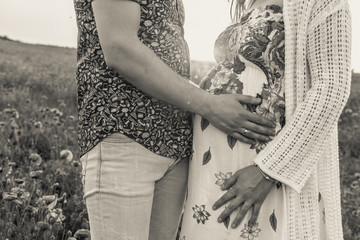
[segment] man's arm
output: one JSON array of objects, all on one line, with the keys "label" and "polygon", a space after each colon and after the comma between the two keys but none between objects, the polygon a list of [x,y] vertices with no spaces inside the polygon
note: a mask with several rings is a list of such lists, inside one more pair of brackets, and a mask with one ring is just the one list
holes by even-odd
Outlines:
[{"label": "man's arm", "polygon": [[185,110],[196,113],[206,118],[215,126],[226,133],[244,142],[250,143],[254,140],[245,137],[238,133],[245,128],[251,130],[251,137],[266,141],[268,135],[272,135],[273,122],[258,116],[245,110],[239,102],[254,104],[260,104],[260,99],[242,95],[220,95],[216,96],[208,93],[192,85],[168,66],[150,49],[139,40],[138,36],[138,32],[140,21],[140,8],[138,4],[134,2],[125,0],[95,0],[92,5],[94,12],[100,41],[104,54],[107,65],[120,73],[125,77],[127,81],[148,94],[159,99],[178,106]]}]

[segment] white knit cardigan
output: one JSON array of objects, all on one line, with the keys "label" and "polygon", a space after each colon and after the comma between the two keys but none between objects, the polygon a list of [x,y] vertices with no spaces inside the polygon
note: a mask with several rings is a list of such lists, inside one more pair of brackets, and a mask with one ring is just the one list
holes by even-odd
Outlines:
[{"label": "white knit cardigan", "polygon": [[285,73],[284,82],[286,105],[286,125],[276,138],[259,154],[255,160],[262,170],[272,177],[286,184],[287,199],[288,233],[287,240],[320,240],[319,224],[320,218],[318,203],[319,192],[321,192],[325,206],[326,235],[328,240],[343,240],[341,214],[338,146],[337,131],[337,122],[350,94],[351,72],[351,19],[347,0],[284,0],[285,44]]}]

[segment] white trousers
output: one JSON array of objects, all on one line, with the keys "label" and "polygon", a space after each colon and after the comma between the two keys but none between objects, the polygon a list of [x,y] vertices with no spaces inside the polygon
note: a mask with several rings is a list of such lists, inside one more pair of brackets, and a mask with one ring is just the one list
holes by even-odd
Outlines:
[{"label": "white trousers", "polygon": [[84,196],[89,216],[92,240],[170,240],[175,239],[184,202],[187,182],[188,168],[188,160],[184,159],[175,164],[175,160],[157,155],[131,139],[119,133],[115,133],[106,138],[87,153],[81,157],[84,192]]}]

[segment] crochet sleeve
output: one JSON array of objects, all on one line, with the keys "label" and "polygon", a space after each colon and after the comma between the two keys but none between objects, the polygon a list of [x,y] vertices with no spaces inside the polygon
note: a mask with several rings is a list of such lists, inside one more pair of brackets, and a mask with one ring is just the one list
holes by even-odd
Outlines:
[{"label": "crochet sleeve", "polygon": [[[254,161],[265,173],[291,187],[298,192],[304,187],[315,167],[321,153],[321,149],[326,149],[326,143],[329,139],[330,133],[337,128],[337,122],[350,94],[351,72],[351,22],[348,4],[341,1],[340,6],[336,6],[334,10],[324,9],[323,13],[319,12],[318,17],[312,19],[307,30],[306,41],[306,57],[304,69],[308,68],[308,73],[297,71],[296,75],[302,74],[311,76],[299,79],[311,79],[309,83],[302,84],[310,86],[301,103],[298,103],[290,118],[286,118],[286,123],[283,129],[271,143],[260,153]],[[300,88],[296,90],[298,95],[304,90]]]}]

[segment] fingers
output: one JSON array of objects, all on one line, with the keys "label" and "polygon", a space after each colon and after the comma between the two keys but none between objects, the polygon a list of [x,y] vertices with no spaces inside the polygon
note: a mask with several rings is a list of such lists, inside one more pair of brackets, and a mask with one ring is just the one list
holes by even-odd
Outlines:
[{"label": "fingers", "polygon": [[257,220],[262,204],[262,202],[256,202],[253,206],[253,212],[251,217],[248,222],[248,226],[251,228],[256,224]]},{"label": "fingers", "polygon": [[244,143],[250,144],[254,144],[257,142],[255,141],[254,140],[247,137],[239,133],[235,132],[234,132],[229,136],[231,136],[240,141]]},{"label": "fingers", "polygon": [[233,94],[238,101],[245,104],[257,105],[261,103],[261,98],[258,98],[247,95],[237,94]]},{"label": "fingers", "polygon": [[[267,142],[271,140],[268,136],[269,135],[265,135],[259,134],[248,129],[248,130],[244,136],[246,136],[248,138],[254,139],[262,141]],[[240,132],[245,132],[245,128],[240,130],[242,131]]]},{"label": "fingers", "polygon": [[[275,136],[275,130],[272,128],[265,127],[261,125],[252,122],[246,121],[248,122],[245,122],[243,127],[255,133],[260,135],[271,136]],[[253,115],[255,115],[254,113]]]},{"label": "fingers", "polygon": [[231,189],[225,193],[220,199],[216,201],[212,208],[214,210],[216,210],[222,206],[230,200],[234,198],[236,195],[235,191],[232,189]]},{"label": "fingers", "polygon": [[223,220],[230,216],[232,212],[236,210],[242,205],[243,201],[241,197],[238,197],[234,199],[229,205],[220,215],[218,219],[219,224],[220,223],[224,221]]},{"label": "fingers", "polygon": [[264,126],[272,129],[276,127],[276,124],[272,121],[266,118],[265,118],[253,113],[249,114],[248,115],[248,120],[258,125]]},{"label": "fingers", "polygon": [[237,180],[237,176],[238,178],[237,174],[232,175],[229,179],[227,179],[221,187],[222,190],[226,190],[231,188],[236,182]]},{"label": "fingers", "polygon": [[239,211],[235,219],[232,224],[232,228],[235,228],[239,226],[239,225],[242,221],[246,215],[248,211],[249,211],[253,204],[253,202],[249,200],[245,202]]}]

